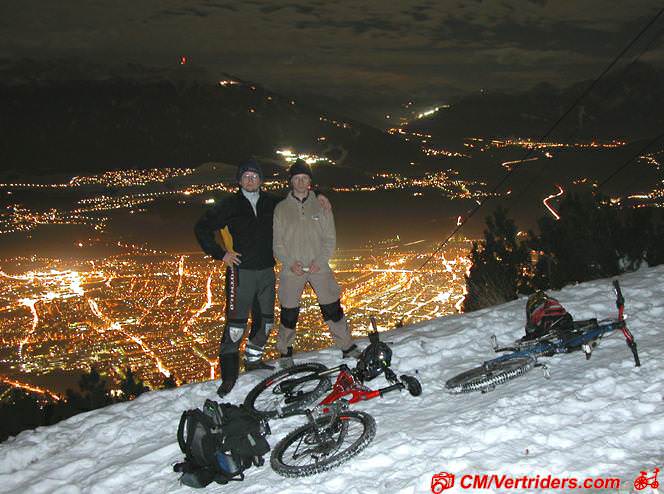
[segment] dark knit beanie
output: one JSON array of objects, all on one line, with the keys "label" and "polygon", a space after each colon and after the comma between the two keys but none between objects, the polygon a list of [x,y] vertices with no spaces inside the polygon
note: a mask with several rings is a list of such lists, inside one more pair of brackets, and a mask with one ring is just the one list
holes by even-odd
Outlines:
[{"label": "dark knit beanie", "polygon": [[308,175],[313,180],[312,172],[310,166],[302,159],[297,159],[289,169],[288,174],[289,172],[289,182],[296,174],[304,174]]},{"label": "dark knit beanie", "polygon": [[259,164],[253,159],[251,159],[239,165],[238,168],[236,177],[238,184],[241,180],[242,175],[246,172],[252,172],[256,173],[259,177],[262,182],[263,180],[263,173],[261,168]]}]

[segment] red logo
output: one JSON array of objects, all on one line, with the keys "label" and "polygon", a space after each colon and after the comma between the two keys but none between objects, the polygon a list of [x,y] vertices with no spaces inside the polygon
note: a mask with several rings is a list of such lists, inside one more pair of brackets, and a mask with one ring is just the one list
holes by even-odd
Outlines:
[{"label": "red logo", "polygon": [[641,471],[639,476],[634,480],[634,488],[637,490],[642,490],[649,486],[656,490],[659,486],[659,483],[657,479],[657,476],[659,472],[659,468],[655,468],[651,477],[648,477],[646,471]]},{"label": "red logo", "polygon": [[454,486],[455,478],[454,474],[444,472],[432,475],[431,490],[434,494],[438,494]]}]

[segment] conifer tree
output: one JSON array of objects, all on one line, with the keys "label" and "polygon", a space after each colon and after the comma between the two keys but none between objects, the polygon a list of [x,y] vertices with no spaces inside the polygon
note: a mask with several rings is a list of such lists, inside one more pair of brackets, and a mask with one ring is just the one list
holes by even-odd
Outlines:
[{"label": "conifer tree", "polygon": [[125,378],[120,382],[120,387],[124,400],[132,400],[134,399],[144,392],[149,390],[149,388],[143,384],[142,380],[137,380],[130,366],[125,370]]},{"label": "conifer tree", "polygon": [[619,239],[623,233],[616,210],[610,206],[604,198],[588,193],[584,194],[571,194],[562,201],[559,208],[560,220],[547,216],[539,220],[540,235],[536,243],[543,256],[538,266],[537,278],[547,278],[551,288],[557,289],[567,284],[604,277],[614,276],[620,272]]},{"label": "conifer tree", "polygon": [[473,243],[471,254],[472,267],[466,278],[467,295],[464,304],[464,311],[470,311],[506,302],[517,298],[517,293],[525,293],[529,291],[529,286],[526,273],[529,267],[529,252],[526,244],[517,240],[517,229],[514,222],[507,215],[507,211],[502,208],[498,208],[493,215],[486,218],[487,228],[484,232],[484,240]]},{"label": "conifer tree", "polygon": [[659,214],[659,220],[653,227],[651,236],[647,242],[645,258],[649,266],[654,266],[664,264],[664,215]]},{"label": "conifer tree", "polygon": [[617,238],[617,248],[619,252],[621,270],[632,271],[638,269],[646,258],[648,250],[656,233],[653,210],[652,208],[631,208],[623,212],[623,220],[621,233]]},{"label": "conifer tree", "polygon": [[39,403],[33,395],[18,389],[13,389],[8,392],[0,406],[0,442],[24,430],[34,428],[44,424],[44,413]]},{"label": "conifer tree", "polygon": [[92,366],[89,372],[82,375],[79,381],[79,386],[82,392],[82,397],[85,409],[91,410],[105,406],[113,402],[107,385],[107,381],[102,379],[96,368]]},{"label": "conifer tree", "polygon": [[177,387],[177,382],[174,375],[172,373],[168,376],[163,379],[162,384],[162,389],[171,389]]}]

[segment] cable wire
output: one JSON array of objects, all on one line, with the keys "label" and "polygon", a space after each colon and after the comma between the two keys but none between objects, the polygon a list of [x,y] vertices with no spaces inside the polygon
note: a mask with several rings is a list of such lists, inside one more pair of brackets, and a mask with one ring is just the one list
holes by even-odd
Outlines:
[{"label": "cable wire", "polygon": [[[539,142],[545,141],[553,131],[593,89],[598,83],[615,65],[624,55],[659,18],[664,12],[664,8],[661,8],[627,45],[606,67],[572,104],[564,114],[558,118],[545,134],[539,138]],[[422,264],[413,270],[413,272],[418,271],[431,261],[434,257],[449,241],[457,233],[462,229],[465,225],[489,199],[487,198],[475,206],[467,216],[453,231],[430,255]],[[510,177],[514,171],[514,168],[507,172],[505,176],[488,192],[489,197],[496,192]],[[531,148],[520,161],[526,160],[532,154],[533,150]],[[615,174],[612,174],[605,182],[611,179]],[[628,165],[626,163],[621,169]]]},{"label": "cable wire", "polygon": [[656,137],[652,139],[642,148],[634,155],[630,158],[622,165],[615,170],[606,178],[598,185],[598,189],[602,188],[602,187],[630,164],[637,158],[644,154],[646,150],[656,142],[664,137],[664,133],[661,133]]}]

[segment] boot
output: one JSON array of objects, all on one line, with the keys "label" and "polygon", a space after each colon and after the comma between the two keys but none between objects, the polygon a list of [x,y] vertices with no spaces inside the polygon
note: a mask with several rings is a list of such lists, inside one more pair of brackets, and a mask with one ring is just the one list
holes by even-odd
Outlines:
[{"label": "boot", "polygon": [[261,360],[256,360],[254,361],[246,359],[244,361],[245,372],[251,372],[257,370],[274,370],[275,368],[274,366],[266,364]]},{"label": "boot", "polygon": [[220,361],[222,382],[217,390],[217,394],[222,398],[231,391],[235,384],[239,373],[239,354],[236,352],[232,353],[228,353],[220,355]]},{"label": "boot", "polygon": [[294,366],[294,361],[292,356],[293,354],[293,348],[288,346],[286,354],[281,353],[278,362],[278,366],[280,369],[284,369]]},{"label": "boot", "polygon": [[245,370],[246,372],[250,372],[256,370],[272,370],[275,368],[269,365],[262,362],[262,358],[264,350],[264,348],[251,342],[247,342],[245,350],[245,360],[244,358]]}]

